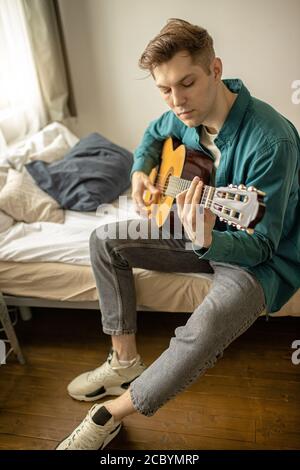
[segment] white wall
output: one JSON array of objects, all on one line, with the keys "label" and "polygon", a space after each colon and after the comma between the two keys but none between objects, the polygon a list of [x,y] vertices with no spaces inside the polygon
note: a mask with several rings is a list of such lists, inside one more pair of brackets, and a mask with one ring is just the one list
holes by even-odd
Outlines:
[{"label": "white wall", "polygon": [[147,75],[137,67],[138,60],[145,46],[159,31],[170,17],[182,18],[206,28],[214,38],[216,53],[223,59],[224,77],[241,78],[253,95],[268,102],[293,122],[300,131],[300,105],[292,102],[292,83],[300,78],[300,0],[250,0],[199,0],[59,0],[78,113],[78,118],[74,128],[80,137],[94,130],[132,150],[137,146],[149,121],[159,116],[166,108],[151,78],[142,79]]}]

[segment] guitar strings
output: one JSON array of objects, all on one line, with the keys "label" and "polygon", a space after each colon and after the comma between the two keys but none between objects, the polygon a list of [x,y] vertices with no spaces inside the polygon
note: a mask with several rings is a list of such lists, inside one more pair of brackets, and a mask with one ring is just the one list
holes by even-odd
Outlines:
[{"label": "guitar strings", "polygon": [[[162,190],[163,194],[166,195],[165,192],[166,189],[169,189],[170,194],[168,195],[175,197],[176,195],[177,190],[178,191],[177,195],[178,194],[183,191],[179,190],[182,188],[174,187],[173,188],[170,184],[162,186],[163,185],[157,185],[156,187],[161,190]],[[202,197],[203,201],[205,198],[207,201],[207,194],[209,190],[210,187],[209,186],[205,186]],[[175,194],[171,194],[172,192],[175,193]],[[212,202],[211,198],[209,201]]]},{"label": "guitar strings", "polygon": [[[191,181],[189,180],[183,179],[179,177],[173,176],[171,176],[172,180],[166,181],[162,184],[159,182],[161,176],[163,176],[162,174],[158,174],[157,177],[157,182],[155,186],[164,191],[167,188],[174,189],[178,189],[180,193],[181,192],[188,189],[191,185]],[[213,187],[208,185],[204,185],[204,188],[203,193],[211,188],[215,189],[217,189]]]},{"label": "guitar strings", "polygon": [[[181,192],[182,191],[178,191],[177,193],[177,188],[172,188],[168,187],[169,191],[169,194],[165,194],[164,191],[164,190],[168,188],[163,188],[163,195],[168,196],[177,197],[175,196]],[[204,202],[213,202],[213,200],[207,198],[208,194],[207,195],[208,191],[206,187],[203,192],[203,194],[201,200]],[[160,187],[159,189],[161,189]]]},{"label": "guitar strings", "polygon": [[[169,188],[169,189],[174,190],[178,189],[180,193],[181,192],[185,190],[188,189],[183,186],[182,187],[178,187],[178,185],[166,184],[165,185],[157,184],[155,187],[161,190],[165,190]],[[208,188],[212,188],[211,187],[206,185],[203,191],[208,191]]]},{"label": "guitar strings", "polygon": [[[201,201],[200,201],[199,205],[204,206],[208,203],[214,204],[214,207],[220,209],[221,214],[225,217],[226,217],[226,214],[223,212],[221,212],[223,208],[228,210],[231,211],[231,210],[235,211],[235,209],[227,207],[219,203],[214,202],[214,200],[213,199],[209,199],[206,197],[202,197]],[[174,197],[175,199],[176,195],[177,194],[168,194],[167,196]],[[228,213],[227,215],[229,215]],[[225,202],[225,199],[224,200]]]},{"label": "guitar strings", "polygon": [[[164,189],[173,187],[178,188],[184,190],[189,189],[190,185],[191,187],[190,181],[187,181],[187,183],[179,183],[179,184],[175,182],[165,182],[164,184],[158,183],[154,186],[160,189]],[[208,188],[212,188],[211,186],[207,185],[205,185],[204,190],[207,190]]]},{"label": "guitar strings", "polygon": [[[179,182],[179,184],[184,184],[184,185],[188,184],[190,186],[192,182],[193,181],[185,179],[175,176],[170,175],[169,181],[166,180],[165,184],[172,184],[172,182],[176,184],[176,182]],[[156,179],[158,184],[161,178],[164,178],[164,175],[159,173],[158,172]],[[172,181],[171,179],[172,177]],[[206,184],[205,186],[207,186]]]},{"label": "guitar strings", "polygon": [[[162,190],[163,195],[167,196],[174,197],[181,192],[189,188],[191,184],[191,180],[184,180],[177,177],[171,177],[175,179],[172,181],[166,182],[163,184],[157,183],[156,186],[158,189]],[[208,195],[210,188],[216,189],[208,185],[205,185],[200,203],[200,205],[205,205],[208,203],[213,203],[213,199],[208,198]],[[221,212],[224,207],[226,209],[224,205],[214,202],[214,207],[220,209]],[[169,194],[165,195],[165,189],[169,189]],[[235,209],[227,208],[230,211]],[[158,179],[162,175],[158,174]],[[223,215],[227,215],[225,214],[222,212]],[[179,186],[178,184],[179,181]]]},{"label": "guitar strings", "polygon": [[[176,195],[183,191],[181,191],[177,188],[173,188],[169,186],[165,187],[159,186],[155,186],[159,189],[163,191],[162,192],[165,196],[165,190],[168,189],[169,191],[169,193],[174,193]],[[202,198],[205,197],[207,197],[207,194],[209,190],[206,187],[203,192]]]},{"label": "guitar strings", "polygon": [[[215,209],[219,209],[220,210],[220,214],[214,214],[219,217],[223,217],[225,220],[229,216],[238,220],[240,220],[236,217],[228,213],[223,212],[224,209],[230,212],[232,211],[237,212],[234,208],[226,207],[223,203],[223,205],[214,201],[213,199],[208,199],[207,196],[209,195],[204,192],[208,193],[209,191],[209,186],[206,186],[203,191],[203,195],[200,202],[199,203],[200,206],[204,206],[208,203],[210,203],[210,208],[213,202],[213,204]],[[165,193],[164,196],[176,197],[176,196],[180,191],[174,194],[170,193],[166,195]],[[224,201],[226,200],[225,198]]]},{"label": "guitar strings", "polygon": [[[173,197],[174,197],[181,192],[182,192],[181,189],[184,190],[186,190],[182,188],[178,188],[178,184],[177,186],[176,183],[174,188],[174,184],[170,183],[171,184],[163,185],[165,186],[159,185],[155,186],[162,191],[163,195],[169,195]],[[209,200],[207,201],[211,202],[213,201],[211,199],[207,199],[208,193],[210,188],[216,189],[216,188],[206,185],[205,185],[202,196],[202,200]],[[169,194],[165,194],[165,190],[167,189],[169,190]],[[226,200],[226,198],[223,199]]]},{"label": "guitar strings", "polygon": [[[157,185],[156,184],[156,188],[160,189],[160,190],[164,191],[168,189],[172,191],[174,191],[178,190],[178,193],[180,193],[184,191],[189,188],[178,188],[178,186],[174,187],[173,187],[170,185],[165,186]],[[206,188],[204,188],[203,192],[209,190]]]},{"label": "guitar strings", "polygon": [[[206,204],[207,202],[212,203],[213,203],[213,200],[209,199],[205,199],[207,200],[200,200],[202,201],[198,204],[202,206]],[[220,208],[222,211],[222,208],[225,208],[226,210],[226,207],[225,206],[218,203],[214,202],[214,207],[216,208]],[[235,210],[233,209],[227,208],[228,210]],[[170,195],[170,197],[174,197],[176,196]],[[224,212],[223,215],[225,215]]]}]

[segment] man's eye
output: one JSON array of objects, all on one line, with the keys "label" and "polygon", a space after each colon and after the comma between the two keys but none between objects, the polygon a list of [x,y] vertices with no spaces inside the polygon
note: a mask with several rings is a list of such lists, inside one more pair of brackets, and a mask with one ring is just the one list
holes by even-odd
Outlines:
[{"label": "man's eye", "polygon": [[194,83],[195,82],[191,82],[183,84],[184,87],[189,87],[193,85]]},{"label": "man's eye", "polygon": [[165,89],[161,91],[164,93],[162,94],[166,95],[170,93],[170,90],[167,90]]}]

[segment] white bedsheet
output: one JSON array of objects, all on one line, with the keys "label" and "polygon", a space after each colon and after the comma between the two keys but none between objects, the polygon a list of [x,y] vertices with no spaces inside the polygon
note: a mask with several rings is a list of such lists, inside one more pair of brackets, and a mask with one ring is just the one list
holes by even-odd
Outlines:
[{"label": "white bedsheet", "polygon": [[[94,229],[103,225],[117,221],[138,219],[142,218],[135,212],[132,199],[127,198],[127,209],[120,207],[118,200],[112,205],[104,205],[100,211],[89,213],[78,212],[65,210],[65,224],[60,224],[45,222],[38,222],[30,224],[22,223],[17,223],[5,232],[0,234],[0,261],[29,262],[57,262],[80,265],[91,265],[89,250],[89,239],[90,235]],[[185,275],[212,280],[213,275],[206,273],[194,273]],[[129,191],[123,194],[128,196]]]},{"label": "white bedsheet", "polygon": [[16,223],[8,230],[0,234],[0,260],[5,261],[30,262],[58,262],[82,265],[90,265],[89,248],[89,238],[92,231],[99,226],[119,220],[134,219],[140,218],[134,209],[132,201],[128,199],[127,210],[118,208],[117,200],[114,205],[105,205],[101,211],[90,213],[77,212],[65,210],[65,224],[59,224],[47,222],[38,222],[27,224],[22,222]]}]

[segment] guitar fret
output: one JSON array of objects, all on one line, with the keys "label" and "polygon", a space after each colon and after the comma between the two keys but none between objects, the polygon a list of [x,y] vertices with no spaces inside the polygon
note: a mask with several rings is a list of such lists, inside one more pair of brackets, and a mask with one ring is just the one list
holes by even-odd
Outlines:
[{"label": "guitar fret", "polygon": [[[163,193],[172,197],[176,197],[179,193],[184,191],[188,189],[191,185],[191,181],[181,178],[173,176],[170,176],[169,181],[167,187]],[[200,203],[202,205],[205,207],[210,208],[213,199],[215,188],[211,186],[205,185],[203,191],[202,197]]]}]

